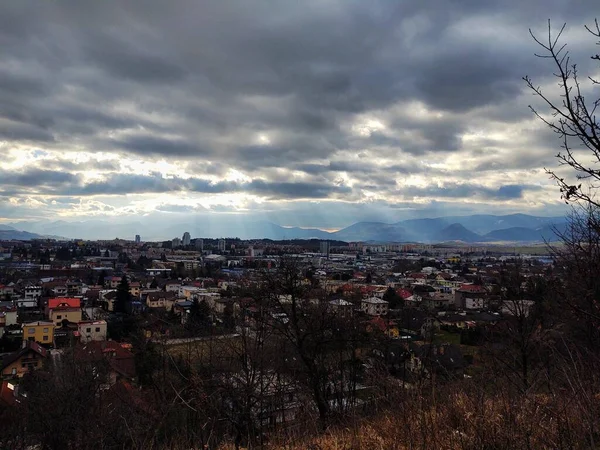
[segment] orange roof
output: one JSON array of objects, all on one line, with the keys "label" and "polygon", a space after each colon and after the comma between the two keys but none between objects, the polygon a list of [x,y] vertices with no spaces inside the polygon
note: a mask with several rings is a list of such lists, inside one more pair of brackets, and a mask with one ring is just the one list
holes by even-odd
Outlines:
[{"label": "orange roof", "polygon": [[80,308],[81,302],[79,298],[53,298],[48,300],[48,309],[54,309],[60,307]]}]

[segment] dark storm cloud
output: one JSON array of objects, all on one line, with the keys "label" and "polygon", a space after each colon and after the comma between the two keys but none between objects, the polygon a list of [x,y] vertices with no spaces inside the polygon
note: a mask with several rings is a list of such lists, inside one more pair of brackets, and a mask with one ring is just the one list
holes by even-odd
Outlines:
[{"label": "dark storm cloud", "polygon": [[529,190],[535,191],[542,189],[538,186],[532,185],[505,185],[498,188],[490,188],[478,184],[468,183],[449,183],[442,186],[430,186],[423,188],[408,186],[397,190],[397,192],[407,197],[455,198],[480,198],[490,200],[509,200],[518,199],[522,197],[524,191]]},{"label": "dark storm cloud", "polygon": [[149,53],[155,49],[150,48],[142,42],[138,42],[138,46],[132,46],[108,34],[98,34],[86,44],[82,50],[90,64],[96,65],[106,71],[108,75],[116,77],[143,83],[149,82],[156,83],[171,83],[180,81],[185,75],[185,70],[177,65],[170,62],[164,55]]},{"label": "dark storm cloud", "polygon": [[3,195],[13,195],[19,191],[39,194],[68,196],[70,199],[74,196],[88,196],[157,193],[164,193],[186,191],[207,194],[246,193],[255,194],[270,199],[316,199],[352,193],[350,187],[326,183],[296,182],[282,182],[257,179],[245,182],[235,181],[216,181],[200,178],[163,177],[159,172],[146,175],[118,173],[107,173],[102,180],[85,182],[79,176],[66,172],[36,169],[27,171],[15,173],[0,172],[0,176],[4,186],[16,188],[12,190],[2,190]]},{"label": "dark storm cloud", "polygon": [[113,140],[112,143],[116,149],[123,149],[132,153],[151,156],[157,155],[171,157],[182,157],[199,156],[203,151],[198,144],[179,138],[173,138],[173,139],[149,136],[133,136],[120,140]]},{"label": "dark storm cloud", "polygon": [[58,187],[79,182],[79,176],[67,172],[39,169],[35,168],[23,171],[10,171],[0,170],[0,181],[3,186],[11,186],[24,188],[33,187]]},{"label": "dark storm cloud", "polygon": [[0,139],[9,141],[10,142],[27,142],[50,143],[54,141],[54,137],[51,133],[37,127],[25,123],[11,122],[0,123]]},{"label": "dark storm cloud", "polygon": [[117,160],[104,160],[106,161],[93,160],[82,162],[76,162],[64,159],[58,160],[44,160],[43,164],[46,169],[58,171],[69,171],[86,172],[92,170],[103,172],[112,172],[120,170],[120,165]]}]

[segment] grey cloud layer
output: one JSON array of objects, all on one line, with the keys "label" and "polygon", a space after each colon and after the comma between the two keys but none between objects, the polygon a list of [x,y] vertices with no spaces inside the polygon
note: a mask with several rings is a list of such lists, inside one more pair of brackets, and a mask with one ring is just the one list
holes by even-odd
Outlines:
[{"label": "grey cloud layer", "polygon": [[0,170],[0,178],[3,183],[3,189],[7,189],[12,193],[20,191],[31,194],[91,196],[96,195],[120,195],[124,193],[164,193],[185,191],[210,194],[236,193],[240,192],[259,195],[272,199],[323,198],[350,193],[352,188],[321,183],[273,181],[254,179],[248,182],[228,181],[216,181],[200,178],[163,177],[159,172],[146,175],[108,172],[101,181],[84,181],[80,175],[59,171],[35,169],[20,172],[9,172]]},{"label": "grey cloud layer", "polygon": [[[296,2],[244,1],[150,1],[54,2],[25,0],[0,4],[0,141],[68,153],[73,150],[181,161],[196,169],[191,179],[119,173],[117,162],[94,163],[91,168],[109,173],[103,180],[85,183],[80,179],[81,164],[64,162],[42,169],[2,174],[3,191],[17,194],[19,189],[75,196],[105,194],[189,191],[207,193],[245,192],[270,198],[332,198],[356,200],[362,188],[393,193],[394,177],[415,174],[444,175],[444,169],[431,169],[414,159],[431,155],[447,155],[463,151],[461,135],[474,126],[485,127],[487,119],[511,124],[528,116],[521,99],[523,74],[545,81],[549,69],[532,56],[534,47],[527,35],[527,27],[543,27],[548,15],[577,27],[591,18],[589,2],[577,0],[544,2],[515,0],[490,2],[469,0],[405,2],[342,0]],[[520,198],[530,187],[509,181],[503,187],[485,188],[481,181],[455,171],[465,181],[400,190],[407,196],[507,200]],[[535,168],[538,154],[529,159],[527,149],[510,158],[482,155],[479,162],[480,170]],[[385,119],[387,128],[358,138],[350,126],[358,117],[374,113]],[[228,168],[237,168],[252,176],[250,182],[207,181],[205,174],[224,174]],[[266,175],[279,168],[289,168],[304,172],[304,180],[283,181]],[[336,173],[354,174],[359,183],[351,188],[339,183]],[[409,106],[422,103],[433,115],[420,116]],[[363,163],[343,159],[344,154],[368,154]],[[399,161],[386,167],[373,164],[380,156]],[[259,142],[263,134],[269,142]]]}]

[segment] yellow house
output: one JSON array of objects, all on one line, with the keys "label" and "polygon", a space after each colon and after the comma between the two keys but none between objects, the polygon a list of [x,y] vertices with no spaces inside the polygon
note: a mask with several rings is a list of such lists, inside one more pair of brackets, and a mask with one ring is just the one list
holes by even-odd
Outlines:
[{"label": "yellow house", "polygon": [[57,326],[61,326],[63,321],[66,320],[72,323],[79,323],[82,319],[82,312],[80,308],[64,307],[60,307],[49,310],[49,320],[53,322]]},{"label": "yellow house", "polygon": [[44,360],[47,356],[47,350],[37,343],[32,341],[24,341],[21,349],[7,355],[0,361],[1,365],[1,375],[3,379],[20,378],[22,377],[31,370],[42,368]]},{"label": "yellow house", "polygon": [[41,321],[22,323],[23,336],[23,340],[37,342],[41,344],[50,345],[54,345],[54,330],[55,326],[53,322]]},{"label": "yellow house", "polygon": [[140,283],[138,282],[134,282],[130,283],[129,291],[132,297],[136,298],[134,299],[139,299],[140,295]]}]

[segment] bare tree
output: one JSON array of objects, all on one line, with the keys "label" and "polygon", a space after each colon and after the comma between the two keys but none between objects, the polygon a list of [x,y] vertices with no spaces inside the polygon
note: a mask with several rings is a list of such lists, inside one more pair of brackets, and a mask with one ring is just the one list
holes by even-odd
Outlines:
[{"label": "bare tree", "polygon": [[292,376],[307,388],[318,414],[320,429],[326,429],[332,416],[349,412],[355,405],[358,370],[358,349],[364,343],[360,328],[351,317],[338,315],[329,305],[324,292],[315,293],[311,291],[311,283],[306,280],[299,260],[291,258],[282,258],[277,270],[265,273],[263,285],[263,319],[284,342],[288,353],[288,367]]},{"label": "bare tree", "polygon": [[[524,77],[526,84],[543,103],[549,115],[531,106],[533,113],[547,125],[561,140],[562,151],[557,154],[560,163],[574,169],[577,182],[573,183],[552,170],[546,169],[548,173],[559,185],[563,199],[567,201],[583,202],[598,207],[600,203],[594,196],[594,191],[600,178],[600,170],[593,164],[600,162],[600,126],[595,113],[600,103],[600,98],[589,100],[585,95],[587,90],[599,85],[600,81],[590,76],[580,76],[577,64],[572,61],[566,44],[560,42],[566,23],[554,34],[549,20],[547,38],[541,39],[530,30],[531,36],[543,51],[535,56],[550,60],[556,69],[553,75],[557,78],[561,99],[557,103],[528,76]],[[600,40],[600,26],[597,19],[592,27],[585,26],[590,35]],[[600,62],[600,54],[594,54],[590,58]]]}]

